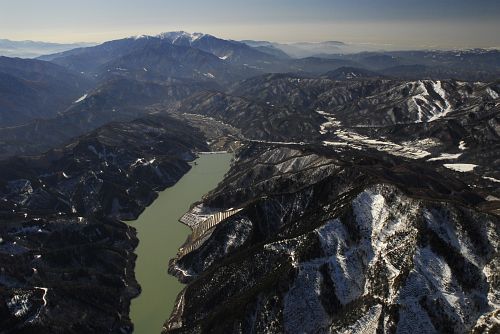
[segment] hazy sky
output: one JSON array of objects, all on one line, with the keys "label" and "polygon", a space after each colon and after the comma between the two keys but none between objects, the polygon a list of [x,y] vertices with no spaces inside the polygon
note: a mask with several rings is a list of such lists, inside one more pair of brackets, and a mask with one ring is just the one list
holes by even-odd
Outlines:
[{"label": "hazy sky", "polygon": [[254,39],[278,41],[305,41],[338,40],[348,42],[385,44],[404,47],[500,47],[500,0],[290,0],[203,0],[191,1],[139,0],[135,1],[123,0],[0,0],[0,38],[19,40],[27,39],[60,42],[90,41],[95,42],[141,34],[151,34],[174,30],[199,31],[233,39]]}]

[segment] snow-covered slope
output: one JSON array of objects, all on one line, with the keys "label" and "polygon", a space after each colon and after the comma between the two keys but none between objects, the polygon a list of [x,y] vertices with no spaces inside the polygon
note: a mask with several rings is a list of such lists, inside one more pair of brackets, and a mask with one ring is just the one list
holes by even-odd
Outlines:
[{"label": "snow-covered slope", "polygon": [[[496,333],[500,303],[500,287],[496,268],[500,259],[500,222],[499,217],[480,208],[486,199],[477,199],[478,205],[471,205],[476,194],[445,172],[438,177],[431,170],[435,167],[413,172],[408,164],[402,161],[392,168],[382,162],[385,152],[381,152],[379,158],[352,158],[348,164],[344,161],[346,154],[323,150],[323,156],[299,146],[285,148],[277,144],[253,144],[239,153],[235,163],[223,182],[203,200],[203,205],[221,210],[232,208],[243,209],[207,232],[204,242],[196,244],[190,253],[181,255],[171,264],[170,271],[189,284],[164,331],[202,332],[206,331],[227,332],[346,333],[433,333],[440,332],[467,333]],[[214,301],[224,306],[213,308]]]}]

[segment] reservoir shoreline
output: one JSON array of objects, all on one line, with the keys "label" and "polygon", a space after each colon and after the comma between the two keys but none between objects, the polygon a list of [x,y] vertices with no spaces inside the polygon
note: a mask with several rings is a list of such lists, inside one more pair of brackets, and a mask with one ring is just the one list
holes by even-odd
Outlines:
[{"label": "reservoir shoreline", "polygon": [[187,211],[193,203],[200,200],[204,194],[215,188],[229,169],[232,154],[225,152],[198,152],[199,158],[191,162],[191,169],[174,185],[158,193],[156,200],[144,210],[137,220],[126,222],[136,229],[139,243],[134,253],[137,255],[135,266],[135,277],[141,288],[141,293],[131,301],[130,312],[130,318],[134,325],[134,333],[141,334],[160,333],[164,323],[170,316],[179,293],[183,290],[184,286],[177,278],[167,273],[169,260],[175,257],[179,248],[191,233],[191,229],[178,220]]}]

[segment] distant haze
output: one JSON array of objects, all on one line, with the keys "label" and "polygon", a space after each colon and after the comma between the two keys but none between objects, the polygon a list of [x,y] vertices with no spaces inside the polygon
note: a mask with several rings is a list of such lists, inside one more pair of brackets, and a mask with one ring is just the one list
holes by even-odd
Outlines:
[{"label": "distant haze", "polygon": [[181,30],[209,33],[223,38],[239,40],[243,39],[268,40],[281,42],[337,40],[345,42],[375,44],[385,49],[493,47],[500,47],[500,0],[422,0],[418,1],[404,0],[249,0],[179,1],[151,0],[134,1],[124,0],[89,0],[82,2],[64,0],[0,0],[0,38],[15,40],[37,40],[64,43],[83,42],[98,42],[141,34],[156,34],[164,31]]}]

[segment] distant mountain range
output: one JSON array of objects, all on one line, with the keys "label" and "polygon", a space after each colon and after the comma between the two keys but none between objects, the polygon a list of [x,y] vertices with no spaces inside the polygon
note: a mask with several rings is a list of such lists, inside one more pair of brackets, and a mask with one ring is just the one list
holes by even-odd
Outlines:
[{"label": "distant mountain range", "polygon": [[[155,75],[179,77],[202,78],[219,82],[225,82],[264,73],[280,73],[289,72],[318,75],[343,67],[354,67],[378,72],[385,75],[403,76],[410,79],[439,79],[490,80],[497,77],[500,67],[499,50],[425,51],[416,51],[366,52],[345,54],[346,43],[334,41],[315,43],[304,43],[282,44],[264,41],[245,41],[241,42],[221,39],[207,34],[177,31],[164,33],[154,36],[144,35],[111,41],[89,48],[80,48],[40,57],[39,59],[53,62],[79,72],[100,76],[119,71],[142,77]],[[204,64],[200,69],[199,62]]]},{"label": "distant mountain range", "polygon": [[[457,79],[467,81],[490,81],[499,79],[500,69],[500,52],[496,50],[365,52],[352,54],[325,54],[316,57],[294,58],[300,54],[299,49],[310,53],[321,52],[332,52],[344,48],[346,44],[339,42],[310,43],[280,44],[262,41],[258,42],[225,40],[208,34],[178,31],[164,33],[154,36],[138,36],[110,41],[94,46],[80,47],[39,57],[31,60],[0,57],[0,117],[0,128],[25,124],[37,119],[55,118],[48,121],[47,129],[57,128],[62,120],[56,116],[75,107],[71,104],[85,94],[93,97],[106,95],[109,90],[118,92],[114,87],[128,81],[147,97],[146,101],[151,104],[168,101],[172,103],[199,91],[201,88],[223,92],[239,81],[271,73],[287,73],[304,78],[323,78],[333,80],[390,79],[421,80],[425,79],[436,80]],[[89,124],[82,124],[82,118],[75,117],[75,123],[65,129],[80,129],[76,133],[81,133],[110,120],[128,118],[138,113],[135,109],[130,116],[121,108],[128,98],[113,93],[104,104],[94,105],[90,113],[100,110],[108,116],[88,118]],[[118,107],[122,112],[119,117],[111,111]],[[19,138],[17,131],[11,138]],[[171,93],[162,95],[166,88]],[[69,116],[63,116],[65,125]],[[20,147],[16,141],[12,148]],[[25,42],[29,45],[38,44],[34,42]],[[46,47],[55,46],[49,43]]]},{"label": "distant mountain range", "polygon": [[242,42],[250,46],[260,48],[270,48],[279,50],[292,57],[299,58],[314,56],[320,54],[331,54],[346,53],[348,45],[345,43],[338,41],[312,42],[281,43],[263,41],[243,40]]},{"label": "distant mountain range", "polygon": [[85,47],[95,45],[95,43],[76,43],[64,44],[44,42],[32,41],[14,41],[6,39],[0,39],[0,56],[16,57],[25,58],[35,58],[42,55],[47,54],[66,51],[72,49],[80,47]]},{"label": "distant mountain range", "polygon": [[[167,32],[156,35],[141,35],[132,37],[138,39],[145,39],[158,38],[168,40],[173,44],[180,45],[197,47],[206,51],[210,50],[215,51],[213,44],[223,41],[238,44],[244,44],[254,49],[282,59],[290,58],[321,57],[331,57],[331,55],[344,55],[365,52],[392,52],[402,50],[412,51],[407,47],[398,49],[395,45],[366,43],[355,43],[339,41],[303,42],[278,42],[259,40],[245,40],[237,41],[221,39],[211,35],[202,33],[190,33],[183,31],[174,31],[172,32]],[[74,43],[56,43],[26,40],[24,41],[16,41],[0,38],[0,56],[27,58],[34,58],[55,53],[59,53],[77,48],[93,46],[99,43],[78,42]],[[216,51],[223,57],[227,55],[226,50],[220,48]]]},{"label": "distant mountain range", "polygon": [[291,57],[297,58],[312,57],[321,57],[333,54],[342,55],[364,52],[385,52],[397,50],[407,50],[407,48],[402,48],[398,49],[396,46],[387,44],[361,43],[356,43],[337,41],[305,42],[292,42],[288,43],[284,42],[258,41],[252,40],[242,40],[241,42],[253,47],[260,48],[274,49],[284,53]]}]

